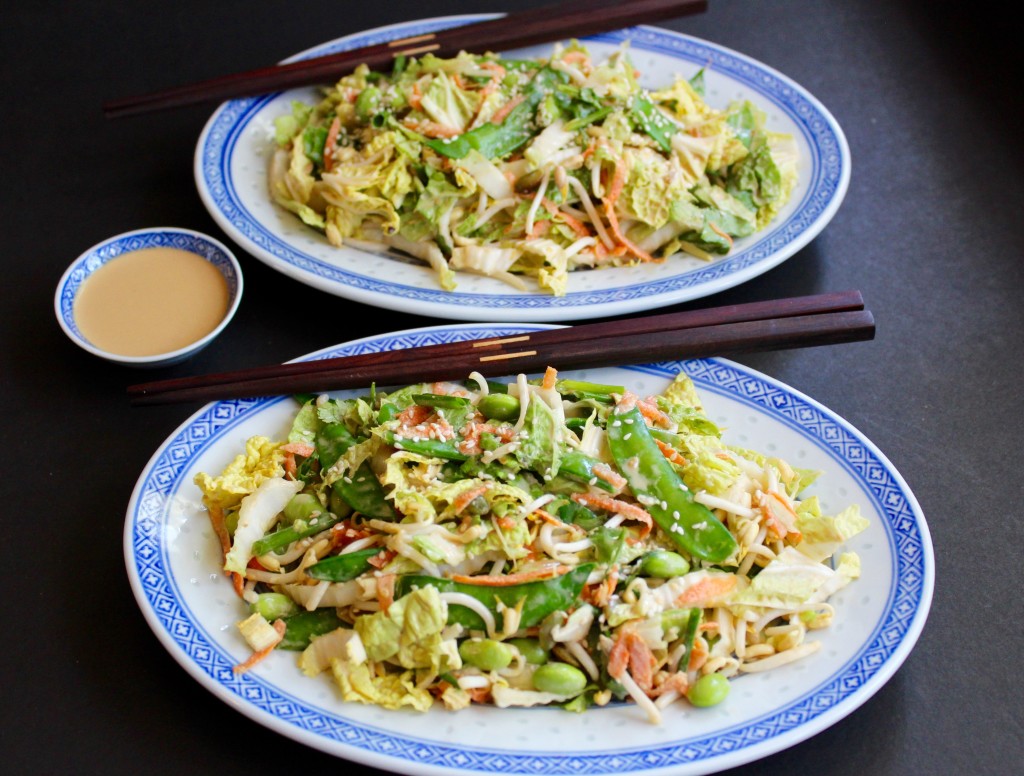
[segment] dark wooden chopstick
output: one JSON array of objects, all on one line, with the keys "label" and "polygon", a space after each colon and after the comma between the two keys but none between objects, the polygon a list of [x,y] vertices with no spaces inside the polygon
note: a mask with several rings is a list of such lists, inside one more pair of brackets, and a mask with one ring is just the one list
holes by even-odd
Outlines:
[{"label": "dark wooden chopstick", "polygon": [[438,380],[463,379],[473,370],[489,377],[542,370],[549,365],[562,369],[606,366],[764,350],[832,344],[870,339],[875,335],[872,314],[863,310],[863,298],[857,290],[833,293],[712,308],[530,332],[509,336],[265,367],[133,385],[128,388],[131,404],[142,405],[301,393]]},{"label": "dark wooden chopstick", "polygon": [[389,69],[398,56],[420,56],[429,53],[439,57],[451,57],[464,50],[474,53],[495,52],[590,35],[643,23],[653,23],[706,10],[706,0],[570,0],[557,5],[524,10],[493,19],[314,58],[214,78],[200,82],[107,102],[102,109],[108,118],[122,117],[205,102],[268,93],[301,86],[332,82],[364,62],[372,69]]}]

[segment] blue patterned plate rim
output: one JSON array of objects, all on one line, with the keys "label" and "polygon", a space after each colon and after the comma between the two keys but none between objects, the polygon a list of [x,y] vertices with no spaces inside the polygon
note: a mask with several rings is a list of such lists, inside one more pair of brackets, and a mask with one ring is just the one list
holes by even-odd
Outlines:
[{"label": "blue patterned plate rim", "polygon": [[[240,677],[231,672],[232,658],[186,603],[169,563],[170,509],[194,458],[222,441],[235,427],[282,402],[283,398],[218,402],[199,410],[168,437],[143,469],[128,506],[124,534],[125,560],[132,589],[144,616],[162,644],[187,672],[215,695],[259,723],[307,745],[347,759],[402,773],[498,772],[560,774],[706,774],[764,757],[808,738],[844,718],[871,697],[899,668],[917,641],[927,619],[934,583],[934,560],[929,530],[920,506],[906,482],[882,453],[854,427],[809,397],[761,373],[725,359],[711,358],[628,367],[637,373],[667,380],[683,367],[704,394],[718,394],[797,433],[803,442],[822,452],[861,488],[857,500],[865,499],[882,519],[892,573],[882,612],[850,657],[814,688],[757,717],[726,725],[709,736],[663,740],[654,746],[582,747],[553,754],[483,745],[469,746],[404,733],[399,716],[391,726],[372,725],[344,717],[344,713],[305,701],[253,672]],[[296,360],[309,360],[450,341],[505,335],[547,327],[491,323],[422,328],[369,337],[313,353]]]},{"label": "blue patterned plate rim", "polygon": [[[571,291],[562,297],[512,291],[499,293],[447,292],[440,289],[433,274],[424,273],[423,286],[372,276],[324,260],[330,253],[312,253],[287,239],[248,207],[232,163],[240,149],[250,143],[258,115],[281,93],[226,102],[209,119],[196,146],[194,172],[199,193],[210,214],[232,239],[253,256],[294,279],[324,291],[370,305],[457,320],[480,320],[554,322],[632,313],[701,298],[750,280],[788,259],[820,233],[836,213],[845,196],[850,178],[850,152],[844,133],[829,111],[802,87],[770,67],[721,45],[657,27],[640,26],[584,39],[617,45],[628,37],[632,50],[666,55],[694,67],[707,66],[750,91],[792,121],[809,154],[809,167],[800,173],[808,178],[807,190],[786,216],[756,235],[745,239],[730,256],[677,274],[612,284],[606,288]],[[344,37],[299,53],[292,60],[420,34],[493,16],[485,14],[433,18],[391,25]]]}]

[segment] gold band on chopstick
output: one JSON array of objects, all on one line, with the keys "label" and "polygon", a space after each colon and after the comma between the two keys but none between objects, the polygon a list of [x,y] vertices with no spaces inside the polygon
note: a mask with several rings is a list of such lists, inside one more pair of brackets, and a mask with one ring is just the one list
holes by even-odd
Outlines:
[{"label": "gold band on chopstick", "polygon": [[493,356],[483,356],[478,359],[481,362],[505,360],[531,356],[538,354],[536,350],[530,350],[517,353],[492,355]]},{"label": "gold band on chopstick", "polygon": [[434,44],[419,47],[411,49],[393,52],[392,56],[396,58],[400,56],[413,56],[433,51],[440,49],[440,44]]},{"label": "gold band on chopstick", "polygon": [[387,45],[392,48],[414,43],[418,43],[435,39],[437,36],[433,33],[405,38],[389,42]]},{"label": "gold band on chopstick", "polygon": [[531,338],[528,334],[521,336],[498,339],[479,341],[473,343],[472,347],[476,348],[481,347],[489,347],[503,344],[527,341]]}]

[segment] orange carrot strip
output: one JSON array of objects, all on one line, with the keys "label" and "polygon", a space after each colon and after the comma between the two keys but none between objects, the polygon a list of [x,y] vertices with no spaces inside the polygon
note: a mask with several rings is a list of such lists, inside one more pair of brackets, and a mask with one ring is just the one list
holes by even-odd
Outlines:
[{"label": "orange carrot strip", "polygon": [[234,572],[229,572],[232,579],[232,584],[237,596],[242,597],[244,593],[245,581],[244,575]]},{"label": "orange carrot strip", "polygon": [[489,488],[489,484],[483,484],[475,488],[468,489],[455,498],[452,503],[454,514],[459,515],[465,507],[469,505],[473,500],[487,492]]},{"label": "orange carrot strip", "polygon": [[603,198],[606,206],[614,204],[621,193],[626,180],[626,163],[621,159],[616,161],[611,183],[608,191]]},{"label": "orange carrot strip", "polygon": [[635,256],[645,262],[652,262],[657,261],[651,255],[633,243],[624,236],[620,230],[618,220],[614,210],[613,203],[609,202],[606,197],[604,206],[605,212],[612,230],[613,234],[620,244]]},{"label": "orange carrot strip", "polygon": [[399,413],[397,417],[402,426],[412,426],[417,425],[425,421],[432,413],[431,408],[426,406],[414,404],[408,407]]},{"label": "orange carrot strip", "polygon": [[538,516],[543,521],[555,526],[566,526],[566,523],[545,510],[538,508],[531,514]]},{"label": "orange carrot strip", "polygon": [[560,219],[577,234],[582,237],[590,236],[590,231],[583,222],[558,209],[556,205],[546,198],[542,198],[541,204],[552,216]]},{"label": "orange carrot strip", "polygon": [[313,446],[303,442],[293,442],[282,445],[280,448],[283,452],[290,453],[303,457],[309,457],[315,452],[315,448]]},{"label": "orange carrot strip", "polygon": [[600,463],[593,466],[592,470],[595,476],[607,483],[618,490],[620,490],[626,486],[627,480],[621,475],[606,464]]},{"label": "orange carrot strip", "polygon": [[548,366],[545,371],[541,387],[548,390],[554,388],[557,380],[557,369],[551,366]]},{"label": "orange carrot strip", "polygon": [[670,445],[661,440],[655,439],[656,444],[666,458],[671,462],[680,466],[684,466],[688,465],[688,461],[674,448]]},{"label": "orange carrot strip", "polygon": [[671,428],[673,425],[671,418],[654,404],[647,400],[639,400],[637,403],[638,408],[645,419],[664,428]]},{"label": "orange carrot strip", "polygon": [[330,171],[334,165],[334,149],[337,143],[337,139],[340,132],[340,119],[336,116],[330,125],[324,146],[323,155],[323,166],[325,171]]},{"label": "orange carrot strip", "polygon": [[657,662],[651,650],[642,637],[636,633],[631,631],[626,634],[626,645],[629,655],[629,661],[630,673],[639,686],[646,691],[650,689],[653,684],[654,668]]},{"label": "orange carrot strip", "polygon": [[368,559],[367,562],[376,568],[381,569],[385,566],[398,554],[395,550],[385,549],[378,554]]},{"label": "orange carrot strip", "polygon": [[514,573],[515,574],[493,576],[489,575],[470,576],[454,574],[450,576],[451,580],[457,583],[490,586],[509,586],[531,581],[559,576],[568,572],[570,567],[559,565],[535,569],[531,571]]},{"label": "orange carrot strip", "polygon": [[500,124],[517,105],[525,99],[524,95],[520,94],[513,98],[494,113],[490,119],[490,123],[495,124]]},{"label": "orange carrot strip", "polygon": [[273,627],[278,637],[272,644],[265,648],[255,652],[244,662],[233,667],[233,673],[240,674],[246,672],[268,656],[283,639],[285,634],[286,626],[284,620],[278,619],[273,623]]},{"label": "orange carrot strip", "polygon": [[394,601],[395,586],[397,578],[396,574],[385,574],[377,577],[376,588],[378,601],[380,606],[380,610],[386,613],[389,607]]},{"label": "orange carrot strip", "polygon": [[732,237],[714,224],[715,223],[709,220],[708,224],[711,228],[714,231],[722,237],[727,240],[731,249],[734,241]]},{"label": "orange carrot strip", "polygon": [[735,575],[719,575],[717,576],[710,576],[694,584],[676,598],[675,603],[676,607],[691,606],[700,606],[704,608],[732,590],[738,581]]},{"label": "orange carrot strip", "polygon": [[617,514],[621,514],[626,517],[643,523],[645,527],[642,536],[648,535],[653,527],[653,519],[647,511],[633,504],[603,495],[590,493],[573,493],[572,499],[589,507],[593,507]]}]

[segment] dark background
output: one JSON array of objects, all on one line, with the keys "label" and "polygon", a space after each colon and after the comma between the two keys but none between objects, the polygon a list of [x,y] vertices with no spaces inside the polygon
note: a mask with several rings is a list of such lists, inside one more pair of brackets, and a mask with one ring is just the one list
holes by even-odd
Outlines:
[{"label": "dark background", "polygon": [[[204,373],[285,360],[354,337],[439,322],[353,304],[285,278],[241,251],[246,291],[235,321],[201,355],[172,369],[142,373],[104,363],[68,342],[54,319],[52,296],[64,268],[84,249],[117,232],[155,225],[190,227],[227,240],[204,210],[192,179],[192,153],[210,106],[107,122],[99,109],[104,100],[268,64],[314,44],[361,29],[429,15],[502,10],[541,3],[452,0],[371,2],[169,2],[7,3],[0,28],[2,211],[2,452],[4,655],[0,694],[0,762],[5,773],[178,773],[368,772],[271,733],[216,699],[188,677],[150,632],[131,595],[122,554],[122,523],[132,487],[152,452],[195,408],[179,406],[132,409],[123,390],[141,379]],[[858,287],[877,318],[878,334],[873,342],[738,358],[820,401],[867,434],[903,474],[924,508],[933,536],[938,577],[930,617],[916,648],[892,680],[857,711],[814,738],[743,769],[754,774],[1019,774],[1024,751],[1019,650],[1022,642],[1020,452],[1024,339],[1020,95],[1020,46],[1011,23],[983,4],[712,0],[706,14],[663,24],[743,52],[790,76],[822,101],[845,130],[853,153],[852,179],[846,199],[831,224],[805,249],[762,277],[684,308]]]}]

